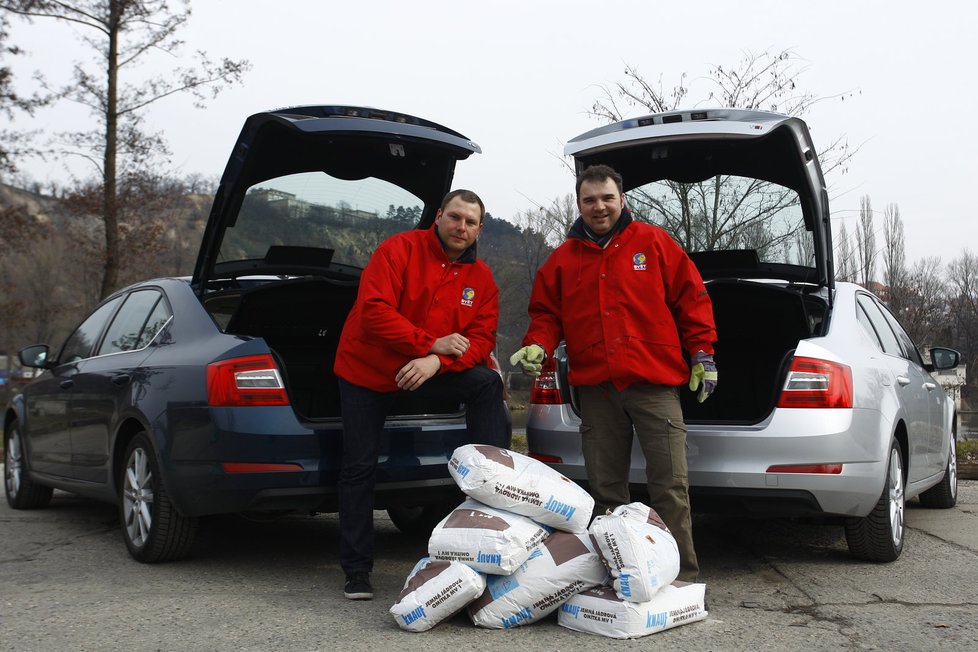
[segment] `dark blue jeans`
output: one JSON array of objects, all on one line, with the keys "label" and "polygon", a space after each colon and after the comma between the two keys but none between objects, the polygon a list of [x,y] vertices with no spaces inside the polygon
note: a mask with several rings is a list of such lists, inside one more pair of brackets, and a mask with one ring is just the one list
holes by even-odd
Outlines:
[{"label": "dark blue jeans", "polygon": [[[341,566],[345,572],[372,571],[374,547],[374,524],[373,520],[375,476],[385,421],[393,402],[401,392],[379,392],[367,389],[339,379],[343,429],[343,457],[339,483],[339,510],[341,534],[340,553]],[[413,392],[413,396],[428,396],[451,399],[466,403],[466,424],[468,443],[483,443],[504,447],[509,445],[505,408],[502,399],[502,381],[496,372],[481,364],[466,371],[435,375]]]}]

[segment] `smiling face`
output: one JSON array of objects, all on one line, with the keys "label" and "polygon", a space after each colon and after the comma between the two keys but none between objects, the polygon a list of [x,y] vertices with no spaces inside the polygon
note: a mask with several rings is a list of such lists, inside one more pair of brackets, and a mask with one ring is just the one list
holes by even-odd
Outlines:
[{"label": "smiling face", "polygon": [[624,196],[619,190],[615,181],[611,177],[600,181],[587,180],[582,183],[578,195],[578,205],[582,217],[585,223],[592,232],[599,236],[606,234],[614,227],[620,217],[624,204]]},{"label": "smiling face", "polygon": [[435,227],[450,261],[457,260],[463,252],[475,243],[483,227],[481,207],[476,203],[470,203],[463,200],[459,197],[453,197],[444,208],[438,210],[435,220]]}]

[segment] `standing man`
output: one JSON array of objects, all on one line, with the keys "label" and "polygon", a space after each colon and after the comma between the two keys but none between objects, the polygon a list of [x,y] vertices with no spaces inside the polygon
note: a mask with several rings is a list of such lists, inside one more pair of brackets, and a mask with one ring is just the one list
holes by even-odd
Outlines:
[{"label": "standing man", "polygon": [[[625,204],[621,175],[606,165],[585,168],[576,181],[579,217],[570,230],[567,240],[555,250],[537,273],[529,305],[530,324],[521,349],[511,357],[511,364],[521,364],[527,373],[538,374],[544,360],[564,338],[569,362],[569,382],[579,389],[582,446],[591,492],[595,500],[595,515],[630,502],[628,478],[634,429],[645,457],[650,505],[659,513],[678,542],[681,565],[679,579],[694,582],[698,576],[698,563],[693,543],[687,478],[686,433],[677,387],[688,381],[702,403],[716,387],[717,374],[712,353],[716,336],[710,299],[695,265],[667,232],[653,225],[635,222]],[[692,372],[683,352],[689,355]]]},{"label": "standing man", "polygon": [[430,229],[408,231],[392,236],[376,249],[361,276],[357,300],[347,319],[339,341],[334,370],[339,379],[343,429],[343,459],[339,483],[340,557],[345,576],[344,595],[350,599],[370,599],[373,595],[369,577],[373,564],[374,529],[373,518],[375,474],[386,415],[399,392],[407,391],[453,398],[466,403],[466,424],[470,441],[508,447],[506,419],[500,375],[485,365],[495,344],[498,315],[498,290],[487,264],[476,258],[476,241],[482,230],[485,211],[482,200],[469,190],[456,190],[446,195]]}]

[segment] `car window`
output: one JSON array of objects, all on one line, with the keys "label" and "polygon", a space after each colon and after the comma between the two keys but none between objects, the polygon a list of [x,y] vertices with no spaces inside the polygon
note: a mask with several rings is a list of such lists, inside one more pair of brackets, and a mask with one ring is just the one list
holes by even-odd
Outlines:
[{"label": "car window", "polygon": [[155,290],[141,290],[130,293],[109,326],[98,353],[102,355],[142,348],[149,341],[142,336],[151,314],[155,312],[157,307],[161,302],[162,296],[160,292]]},{"label": "car window", "polygon": [[874,330],[884,352],[893,355],[901,357],[905,357],[901,346],[897,338],[880,308],[868,295],[861,294],[857,296],[858,305],[862,307]]},{"label": "car window", "polygon": [[905,357],[920,366],[924,364],[918,349],[910,336],[891,312],[884,306],[879,306],[881,311],[895,333],[903,348]]},{"label": "car window", "polygon": [[171,318],[172,313],[165,299],[161,296],[160,300],[155,305],[141,332],[137,341],[136,348],[142,348],[148,345]]},{"label": "car window", "polygon": [[59,364],[73,363],[91,356],[94,347],[105,325],[122,300],[121,295],[103,304],[92,313],[70,336],[63,347],[58,359]]},{"label": "car window", "polygon": [[414,228],[418,223],[423,211],[423,201],[408,191],[392,183],[372,177],[353,180],[338,179],[321,171],[289,175],[262,182],[248,189],[234,225],[226,230],[219,254],[218,261],[263,260],[268,256],[270,246],[316,248],[329,256],[324,265],[330,262],[364,267],[379,243],[394,233]]},{"label": "car window", "polygon": [[863,307],[857,303],[856,310],[856,315],[857,321],[880,351],[883,351],[883,346],[877,333]]},{"label": "car window", "polygon": [[661,179],[626,192],[627,204],[638,220],[650,222],[664,228],[688,252],[731,250],[756,250],[759,263],[781,263],[812,267],[814,263],[814,240],[811,232],[806,230],[799,195],[792,189],[763,180],[722,174],[700,182],[684,183]]}]

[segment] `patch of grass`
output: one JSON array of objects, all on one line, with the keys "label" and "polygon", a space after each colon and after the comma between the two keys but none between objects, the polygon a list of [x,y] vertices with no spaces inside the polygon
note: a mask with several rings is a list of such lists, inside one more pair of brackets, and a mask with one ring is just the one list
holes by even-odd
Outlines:
[{"label": "patch of grass", "polygon": [[978,464],[978,439],[971,439],[967,440],[958,440],[956,444],[958,463],[965,463]]},{"label": "patch of grass", "polygon": [[514,434],[512,437],[511,450],[526,455],[528,452],[526,434]]}]

